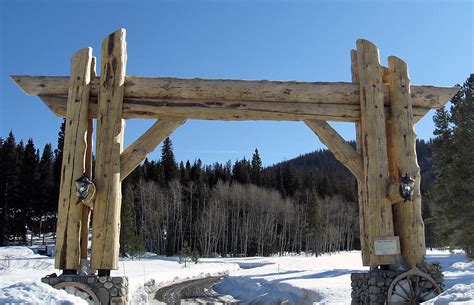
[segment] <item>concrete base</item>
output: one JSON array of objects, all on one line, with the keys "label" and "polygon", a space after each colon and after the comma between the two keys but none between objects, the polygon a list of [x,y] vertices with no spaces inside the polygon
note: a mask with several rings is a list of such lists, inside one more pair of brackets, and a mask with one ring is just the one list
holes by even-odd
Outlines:
[{"label": "concrete base", "polygon": [[128,277],[100,277],[92,275],[93,276],[64,275],[56,276],[56,274],[52,274],[41,279],[41,281],[54,287],[54,288],[63,289],[70,293],[82,298],[89,302],[89,304],[95,304],[99,302],[100,305],[128,304]]},{"label": "concrete base", "polygon": [[[351,295],[352,299],[351,305],[362,305],[366,304],[375,305],[384,305],[386,301],[389,287],[393,280],[398,276],[406,272],[406,270],[374,270],[364,273],[351,273],[351,280],[352,291]],[[421,271],[429,275],[442,290],[444,288],[443,277],[439,264],[433,264],[423,263],[416,266]]]}]

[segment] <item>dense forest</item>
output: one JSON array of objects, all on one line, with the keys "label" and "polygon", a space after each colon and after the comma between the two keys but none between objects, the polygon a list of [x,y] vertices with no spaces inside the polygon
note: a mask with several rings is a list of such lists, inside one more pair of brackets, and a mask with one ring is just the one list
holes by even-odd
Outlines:
[{"label": "dense forest", "polygon": [[[250,160],[242,159],[232,163],[205,165],[199,160],[176,163],[171,140],[167,139],[163,142],[160,160],[146,160],[122,183],[121,255],[138,255],[146,251],[169,255],[178,254],[185,246],[204,256],[226,255],[241,256],[299,253],[315,254],[360,248],[356,179],[326,150],[321,150],[264,168],[257,148]],[[459,246],[472,256],[474,241],[473,220],[474,162],[474,112],[473,107],[474,77],[472,74],[453,99],[449,110],[444,108],[437,111],[435,118],[435,139],[428,141],[417,141],[417,154],[422,176],[423,213],[424,214],[427,247]],[[0,209],[1,213],[0,244],[28,244],[27,231],[35,233],[54,232],[64,135],[64,123],[60,129],[56,150],[49,143],[41,151],[36,148],[32,139],[17,142],[12,131],[5,139],[0,137]]]}]

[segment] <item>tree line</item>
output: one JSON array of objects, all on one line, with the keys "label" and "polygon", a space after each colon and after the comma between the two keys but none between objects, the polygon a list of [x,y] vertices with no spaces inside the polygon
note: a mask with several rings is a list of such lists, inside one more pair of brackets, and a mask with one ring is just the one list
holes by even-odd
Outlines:
[{"label": "tree line", "polygon": [[27,244],[27,232],[55,232],[58,200],[64,136],[64,122],[59,131],[57,148],[53,150],[51,144],[45,144],[42,153],[35,147],[33,139],[29,139],[26,144],[21,140],[17,143],[14,135],[11,131],[6,139],[0,138],[0,217],[1,221],[0,230],[0,246],[17,243]]},{"label": "tree line", "polygon": [[178,253],[185,244],[207,257],[216,255],[247,256],[305,252],[315,254],[351,249],[358,243],[358,223],[357,202],[349,201],[340,195],[334,194],[323,197],[319,194],[311,174],[297,172],[289,162],[264,169],[257,149],[250,160],[242,159],[234,163],[203,165],[200,160],[177,164],[174,158],[171,140],[166,138],[163,145],[161,159],[156,162],[147,160],[126,179],[123,186],[121,244],[122,253],[134,253],[145,250],[160,254],[173,255]]},{"label": "tree line", "polygon": [[[177,163],[174,157],[171,139],[167,139],[163,142],[160,160],[147,160],[133,171],[122,183],[121,253],[132,255],[146,251],[170,255],[178,254],[184,246],[204,256],[224,255],[245,256],[293,252],[320,253],[356,249],[360,248],[356,179],[326,150],[321,150],[264,168],[257,149],[251,158],[207,165],[198,160]],[[426,242],[428,247],[460,246],[472,257],[474,246],[473,206],[474,134],[473,86],[474,76],[470,75],[451,102],[450,108],[438,109],[434,119],[436,127],[434,139],[427,141],[419,140],[416,147],[421,173],[422,208],[425,222]],[[12,131],[6,138],[0,138],[0,220],[0,245],[26,242],[26,229],[36,233],[55,230],[64,134],[64,122],[59,130],[57,147],[53,149],[49,143],[41,151],[36,148],[32,139],[17,142]]]}]

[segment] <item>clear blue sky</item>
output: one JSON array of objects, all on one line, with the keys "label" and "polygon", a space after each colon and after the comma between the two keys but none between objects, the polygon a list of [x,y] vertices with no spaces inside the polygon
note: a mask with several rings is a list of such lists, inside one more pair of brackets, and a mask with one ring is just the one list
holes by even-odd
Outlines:
[{"label": "clear blue sky", "polygon": [[[220,78],[317,81],[350,81],[350,52],[358,38],[369,39],[379,47],[383,65],[389,55],[399,56],[408,62],[412,83],[448,86],[463,82],[473,70],[473,1],[322,1],[301,2],[295,1],[215,1],[209,2],[161,1],[42,1],[0,0],[0,137],[5,138],[11,129],[19,140],[32,138],[41,150],[46,143],[52,143],[55,148],[60,119],[54,116],[38,98],[27,96],[7,77],[11,74],[51,75],[68,75],[71,55],[80,48],[92,46],[96,57],[100,52],[101,40],[119,27],[127,28],[128,59],[127,75]],[[311,131],[300,122],[225,122],[189,121],[171,136],[177,161],[200,158],[204,163],[221,162],[250,156],[255,148],[259,149],[265,165],[288,159],[323,147]],[[125,136],[126,146],[151,125],[152,121],[128,120]],[[431,138],[434,127],[431,113],[416,125],[419,138]],[[354,139],[355,132],[352,124],[333,124],[346,139]],[[160,155],[158,150],[151,155],[152,160]]]}]

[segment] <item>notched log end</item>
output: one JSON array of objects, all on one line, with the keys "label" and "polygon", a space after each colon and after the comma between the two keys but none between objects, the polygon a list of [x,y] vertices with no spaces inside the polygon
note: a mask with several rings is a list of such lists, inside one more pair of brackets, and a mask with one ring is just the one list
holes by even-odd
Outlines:
[{"label": "notched log end", "polygon": [[424,98],[429,103],[425,107],[436,109],[443,107],[447,103],[458,93],[461,88],[457,86],[449,87],[440,87],[428,85],[421,85],[415,86],[411,85],[411,98]]},{"label": "notched log end", "polygon": [[356,41],[357,49],[367,48],[366,49],[370,50],[374,50],[378,52],[378,49],[376,45],[370,41],[365,39],[359,39]]},{"label": "notched log end", "polygon": [[[36,95],[35,94],[28,91],[28,86],[22,82],[22,78],[28,77],[24,75],[9,75],[10,79],[15,82],[16,85],[26,94],[30,96]],[[44,85],[45,84],[40,84],[38,86]]]},{"label": "notched log end", "polygon": [[81,49],[77,51],[74,53],[72,58],[79,58],[83,56],[92,57],[92,47],[87,47],[82,49]]},{"label": "notched log end", "polygon": [[[44,103],[55,115],[56,116],[62,118],[62,117],[66,117],[67,114],[66,103],[62,103],[60,106],[56,101],[56,96],[38,95],[38,96]],[[67,98],[68,97],[64,98],[65,97],[59,99],[66,100]]]},{"label": "notched log end", "polygon": [[454,86],[452,87],[446,88],[448,92],[449,90],[449,95],[451,96],[449,100],[451,100],[461,89],[461,87],[457,85],[458,86]]},{"label": "notched log end", "polygon": [[115,49],[115,45],[118,41],[120,43],[125,42],[126,32],[127,31],[123,28],[119,28],[119,29],[112,33],[107,36],[106,37],[103,41],[102,46],[102,50],[106,50],[107,53],[110,57]]},{"label": "notched log end", "polygon": [[390,63],[399,64],[405,64],[405,62],[403,60],[396,56],[392,55],[387,57],[389,65]]}]

